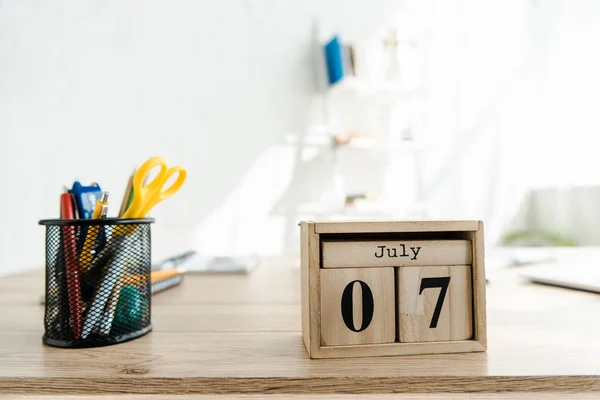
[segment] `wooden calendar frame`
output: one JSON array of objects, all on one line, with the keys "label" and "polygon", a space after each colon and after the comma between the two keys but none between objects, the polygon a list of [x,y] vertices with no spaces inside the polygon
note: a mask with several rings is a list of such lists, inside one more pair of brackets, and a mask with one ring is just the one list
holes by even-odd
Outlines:
[{"label": "wooden calendar frame", "polygon": [[[301,226],[301,299],[303,340],[310,358],[335,358],[449,353],[486,351],[487,347],[484,253],[483,226],[482,221],[405,221],[343,222],[303,222]],[[395,342],[391,343],[330,346],[322,345],[321,334],[321,291],[322,241],[334,238],[338,240],[358,241],[375,236],[380,237],[387,235],[405,235],[422,240],[434,240],[447,237],[464,239],[471,242],[472,260],[472,280],[473,334],[470,340],[407,343]]]}]

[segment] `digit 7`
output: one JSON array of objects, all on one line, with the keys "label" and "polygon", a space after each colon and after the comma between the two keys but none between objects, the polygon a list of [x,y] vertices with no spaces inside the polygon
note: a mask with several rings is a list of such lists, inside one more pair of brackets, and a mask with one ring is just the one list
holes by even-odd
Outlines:
[{"label": "digit 7", "polygon": [[443,304],[450,280],[450,277],[434,277],[432,278],[422,278],[420,288],[419,295],[421,295],[424,289],[441,287],[440,293],[434,310],[431,322],[429,328],[436,328],[439,318]]}]

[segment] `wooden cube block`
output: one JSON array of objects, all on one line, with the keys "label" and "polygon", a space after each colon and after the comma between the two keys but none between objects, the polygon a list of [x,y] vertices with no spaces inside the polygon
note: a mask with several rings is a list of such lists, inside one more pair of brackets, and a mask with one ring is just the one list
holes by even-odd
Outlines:
[{"label": "wooden cube block", "polygon": [[369,344],[394,342],[396,334],[395,309],[394,268],[361,268],[321,270],[321,343],[326,346]]},{"label": "wooden cube block", "polygon": [[399,319],[399,340],[406,343],[412,342],[451,341],[472,339],[473,333],[472,280],[471,265],[459,265],[455,266],[399,267],[397,284]]}]

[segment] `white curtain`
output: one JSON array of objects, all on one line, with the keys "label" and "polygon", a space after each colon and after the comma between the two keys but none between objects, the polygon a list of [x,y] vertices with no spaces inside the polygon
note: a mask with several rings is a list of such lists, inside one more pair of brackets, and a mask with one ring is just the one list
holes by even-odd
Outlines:
[{"label": "white curtain", "polygon": [[[547,202],[542,198],[544,218],[532,218],[527,199],[539,188],[551,187],[563,191],[579,185],[597,185],[600,180],[596,152],[600,122],[596,109],[600,103],[600,54],[597,50],[600,39],[600,3],[592,1],[486,1],[466,0],[444,1],[434,0],[431,4],[428,69],[429,93],[427,124],[424,134],[440,145],[440,149],[429,153],[425,162],[425,188],[431,204],[429,216],[435,218],[482,218],[486,221],[487,239],[493,244],[506,229],[540,227],[565,231],[580,237],[575,226],[553,224],[552,219],[564,218],[570,206],[549,196]],[[533,220],[538,226],[530,226]]]}]

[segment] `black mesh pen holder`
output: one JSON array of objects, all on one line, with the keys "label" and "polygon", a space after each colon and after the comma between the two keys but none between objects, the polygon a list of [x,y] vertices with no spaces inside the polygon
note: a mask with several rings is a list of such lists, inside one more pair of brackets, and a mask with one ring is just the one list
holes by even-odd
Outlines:
[{"label": "black mesh pen holder", "polygon": [[56,347],[92,347],[120,343],[142,336],[151,330],[151,224],[154,219],[123,219],[108,218],[91,220],[42,220],[38,224],[46,226],[46,280],[44,332],[43,342]]}]

